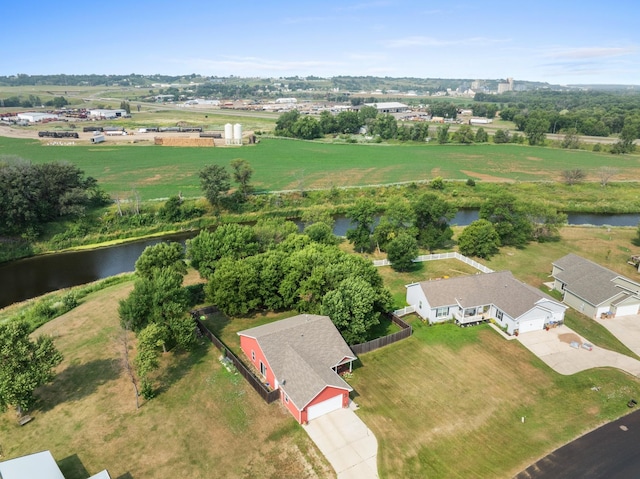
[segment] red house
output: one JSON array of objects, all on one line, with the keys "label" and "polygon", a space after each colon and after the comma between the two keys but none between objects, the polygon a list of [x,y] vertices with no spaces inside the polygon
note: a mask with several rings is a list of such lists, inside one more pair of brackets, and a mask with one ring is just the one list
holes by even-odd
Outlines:
[{"label": "red house", "polygon": [[328,316],[324,316],[303,314],[239,332],[241,347],[243,351],[271,388],[280,391],[281,401],[301,424],[337,409],[349,406],[349,392],[353,390],[338,374],[344,371],[351,371],[352,363],[356,358]]}]

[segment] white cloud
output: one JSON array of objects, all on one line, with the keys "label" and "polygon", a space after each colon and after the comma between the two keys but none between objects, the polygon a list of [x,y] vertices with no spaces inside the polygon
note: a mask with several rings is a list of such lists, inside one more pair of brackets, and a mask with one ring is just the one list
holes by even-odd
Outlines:
[{"label": "white cloud", "polygon": [[388,48],[424,47],[458,46],[485,45],[489,44],[504,43],[510,41],[507,39],[498,39],[482,37],[475,37],[455,39],[444,39],[422,36],[412,36],[391,40],[384,42],[384,46]]},{"label": "white cloud", "polygon": [[609,58],[623,56],[638,53],[638,48],[634,46],[628,47],[591,47],[573,48],[555,49],[548,52],[546,56],[553,58],[578,59],[605,58]]}]

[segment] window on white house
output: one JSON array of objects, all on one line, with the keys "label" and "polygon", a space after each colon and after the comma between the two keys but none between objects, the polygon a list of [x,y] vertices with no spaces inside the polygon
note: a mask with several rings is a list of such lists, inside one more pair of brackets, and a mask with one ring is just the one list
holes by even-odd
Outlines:
[{"label": "window on white house", "polygon": [[260,373],[265,377],[266,377],[266,373],[267,369],[265,365],[261,360],[260,362]]},{"label": "window on white house", "polygon": [[503,312],[499,310],[496,310],[496,319],[501,320],[503,319]]},{"label": "window on white house", "polygon": [[436,316],[437,318],[446,317],[448,314],[448,307],[444,307],[440,308],[437,308],[436,311]]}]

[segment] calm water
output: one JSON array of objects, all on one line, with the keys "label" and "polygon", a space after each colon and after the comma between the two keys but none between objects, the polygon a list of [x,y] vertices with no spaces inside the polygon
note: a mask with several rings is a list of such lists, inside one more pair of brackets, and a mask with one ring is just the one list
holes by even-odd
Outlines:
[{"label": "calm water", "polygon": [[[0,308],[16,302],[39,296],[45,293],[98,280],[121,273],[134,271],[135,262],[146,247],[164,241],[184,241],[189,238],[195,236],[198,232],[189,232],[92,250],[39,256],[0,265]],[[590,224],[600,226],[636,226],[640,221],[640,214],[599,215],[595,214],[569,214],[568,223],[574,225]],[[466,226],[478,218],[478,209],[459,210],[450,223],[461,226]],[[336,235],[345,236],[347,230],[353,227],[348,218],[337,217],[334,229]]]}]

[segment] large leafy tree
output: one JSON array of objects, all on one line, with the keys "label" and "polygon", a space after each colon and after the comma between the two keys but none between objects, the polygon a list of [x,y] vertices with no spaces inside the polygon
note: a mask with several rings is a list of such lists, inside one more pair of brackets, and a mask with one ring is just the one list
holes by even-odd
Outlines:
[{"label": "large leafy tree", "polygon": [[149,246],[145,249],[136,262],[135,267],[136,273],[142,277],[147,278],[152,278],[155,269],[169,268],[183,275],[187,273],[184,248],[180,243],[174,242],[162,242],[155,245]]},{"label": "large leafy tree", "polygon": [[51,337],[42,335],[34,341],[29,338],[30,331],[27,323],[20,321],[11,321],[0,325],[0,411],[5,411],[8,406],[14,406],[20,415],[35,403],[34,390],[38,387],[52,380],[54,376],[54,369],[62,360],[62,356],[56,348]]},{"label": "large leafy tree", "polygon": [[499,252],[500,239],[493,224],[488,221],[480,218],[464,228],[458,239],[458,245],[460,253],[467,256],[475,256],[486,259]]},{"label": "large leafy tree", "polygon": [[418,232],[418,245],[432,251],[443,246],[452,239],[453,233],[449,223],[456,213],[456,208],[451,204],[432,193],[425,193],[418,198],[413,204]]},{"label": "large leafy tree", "polygon": [[357,226],[353,229],[349,229],[346,234],[347,238],[353,245],[356,251],[365,252],[370,252],[372,248],[371,233],[373,228],[374,218],[377,208],[373,200],[366,198],[359,198],[353,207],[347,209],[347,216]]},{"label": "large leafy tree", "polygon": [[387,251],[388,259],[392,264],[392,268],[397,271],[408,271],[412,268],[414,264],[412,260],[418,256],[418,246],[416,238],[406,233],[402,233],[391,241],[388,246]]},{"label": "large leafy tree", "polygon": [[350,277],[341,282],[338,288],[328,292],[323,298],[321,312],[331,318],[347,343],[352,344],[360,343],[367,340],[367,333],[371,328],[379,323],[379,313],[375,311],[375,292],[369,283],[360,278]]},{"label": "large leafy tree", "polygon": [[230,175],[223,166],[217,165],[209,165],[201,170],[199,173],[201,187],[207,200],[218,211],[220,207],[222,198],[227,194],[230,188]]},{"label": "large leafy tree", "polygon": [[532,114],[526,121],[524,131],[530,145],[540,145],[544,144],[545,137],[550,127],[550,121],[541,114],[536,115]]},{"label": "large leafy tree", "polygon": [[416,218],[414,211],[410,203],[403,198],[398,196],[393,196],[387,203],[385,210],[385,214],[380,218],[380,222],[375,228],[373,232],[373,238],[378,248],[383,251],[387,251],[388,244],[401,233],[405,233],[415,237],[417,232],[414,225]]},{"label": "large leafy tree", "polygon": [[533,226],[527,213],[526,205],[517,201],[514,195],[504,192],[492,196],[487,199],[480,208],[479,215],[480,219],[485,219],[492,223],[499,236],[501,245],[510,246],[522,247],[531,239],[532,235]]},{"label": "large leafy tree", "polygon": [[87,207],[104,200],[104,193],[99,190],[96,180],[90,177],[84,178],[82,171],[73,165],[65,163],[48,163],[35,165],[20,159],[11,159],[7,161],[0,161],[0,234],[24,234],[27,230],[38,231],[44,223],[52,221],[62,216],[69,215],[78,217],[83,215]]},{"label": "large leafy tree", "polygon": [[202,277],[209,278],[215,270],[217,262],[224,257],[230,257],[234,259],[238,259],[253,255],[259,252],[260,247],[252,227],[230,223],[221,226],[212,232],[203,229],[195,238],[187,241],[187,249],[186,254],[194,268],[199,271]]}]

